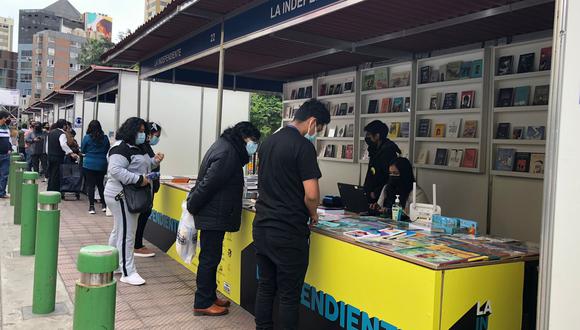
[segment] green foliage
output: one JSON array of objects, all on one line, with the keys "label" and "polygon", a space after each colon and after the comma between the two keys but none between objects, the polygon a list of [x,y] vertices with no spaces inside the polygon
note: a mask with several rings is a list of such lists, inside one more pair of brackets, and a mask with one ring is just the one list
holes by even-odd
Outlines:
[{"label": "green foliage", "polygon": [[273,95],[256,94],[252,94],[251,97],[250,122],[254,124],[260,131],[262,135],[262,139],[266,138],[275,132],[281,125],[283,107],[281,97]]},{"label": "green foliage", "polygon": [[89,39],[83,46],[79,55],[79,61],[82,66],[87,67],[91,65],[102,65],[105,63],[101,60],[100,56],[114,45],[113,43],[103,38],[98,38],[96,39]]}]

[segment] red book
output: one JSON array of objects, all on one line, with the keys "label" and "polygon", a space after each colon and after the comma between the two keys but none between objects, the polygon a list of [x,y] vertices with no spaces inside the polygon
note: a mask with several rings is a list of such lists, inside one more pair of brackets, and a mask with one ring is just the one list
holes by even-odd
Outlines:
[{"label": "red book", "polygon": [[477,149],[465,149],[464,155],[463,158],[462,167],[469,168],[476,168],[477,160]]},{"label": "red book", "polygon": [[552,47],[545,47],[547,48],[542,48],[540,54],[539,71],[551,70]]},{"label": "red book", "polygon": [[473,108],[475,102],[474,101],[475,91],[471,90],[472,91],[463,91],[461,94],[460,104],[460,108],[464,109],[467,108]]},{"label": "red book", "polygon": [[391,108],[391,99],[389,98],[383,98],[381,103],[381,107],[380,111],[381,113],[385,113],[390,112]]}]

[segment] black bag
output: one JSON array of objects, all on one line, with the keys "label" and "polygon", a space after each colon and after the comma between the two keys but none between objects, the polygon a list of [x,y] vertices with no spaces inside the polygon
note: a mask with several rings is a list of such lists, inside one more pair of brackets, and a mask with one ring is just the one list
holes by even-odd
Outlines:
[{"label": "black bag", "polygon": [[151,208],[153,200],[152,199],[151,185],[141,186],[134,184],[129,185],[123,185],[123,193],[126,204],[128,209],[130,213],[143,213],[147,211]]},{"label": "black bag", "polygon": [[82,191],[82,184],[83,180],[82,173],[82,166],[80,162],[78,164],[71,161],[70,157],[66,156],[64,162],[60,166],[60,192],[72,192],[77,193]]}]

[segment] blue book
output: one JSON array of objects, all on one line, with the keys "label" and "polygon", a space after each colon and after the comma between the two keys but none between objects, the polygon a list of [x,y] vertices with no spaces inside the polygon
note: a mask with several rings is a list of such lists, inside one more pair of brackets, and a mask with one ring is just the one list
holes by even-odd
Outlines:
[{"label": "blue book", "polygon": [[529,105],[530,87],[531,86],[522,86],[514,88],[513,106],[525,106]]},{"label": "blue book", "polygon": [[495,170],[502,171],[512,171],[514,166],[514,162],[516,150],[511,148],[498,148],[496,154],[495,166]]}]

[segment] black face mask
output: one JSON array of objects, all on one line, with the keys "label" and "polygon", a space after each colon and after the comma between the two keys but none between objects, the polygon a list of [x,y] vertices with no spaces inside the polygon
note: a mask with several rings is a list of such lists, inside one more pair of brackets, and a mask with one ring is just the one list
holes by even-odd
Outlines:
[{"label": "black face mask", "polygon": [[9,126],[11,124],[11,120],[9,119],[8,118],[5,122],[5,124]]},{"label": "black face mask", "polygon": [[390,175],[388,180],[387,184],[394,189],[396,189],[400,186],[401,180],[400,176],[396,176]]},{"label": "black face mask", "polygon": [[35,128],[35,132],[42,132],[42,127],[38,126],[36,127]]}]

